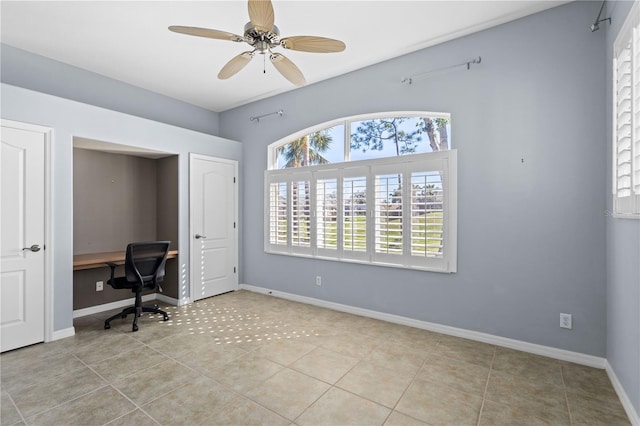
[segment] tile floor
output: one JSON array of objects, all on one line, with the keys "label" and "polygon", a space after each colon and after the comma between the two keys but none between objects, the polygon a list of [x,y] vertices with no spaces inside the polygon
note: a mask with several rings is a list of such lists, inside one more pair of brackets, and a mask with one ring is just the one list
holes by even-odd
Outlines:
[{"label": "tile floor", "polygon": [[580,425],[585,424],[622,425],[630,423],[604,371],[517,351],[239,290],[182,307],[166,307],[172,319],[166,323],[149,314],[140,319],[140,330],[132,334],[130,319],[113,321],[111,330],[103,330],[103,321],[110,313],[76,319],[75,337],[5,353],[1,357],[1,424],[56,425],[243,425],[248,424],[301,425]]}]

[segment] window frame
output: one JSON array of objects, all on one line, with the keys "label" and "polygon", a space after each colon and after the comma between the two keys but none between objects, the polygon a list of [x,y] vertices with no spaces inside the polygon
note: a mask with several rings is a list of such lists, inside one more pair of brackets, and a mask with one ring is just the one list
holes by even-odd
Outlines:
[{"label": "window frame", "polygon": [[[270,197],[272,184],[287,182],[288,198],[291,191],[291,182],[299,181],[303,178],[309,179],[310,184],[311,238],[311,247],[307,249],[291,245],[291,223],[288,222],[287,245],[270,243],[270,213],[265,214],[264,231],[264,249],[266,253],[308,257],[329,260],[447,273],[457,272],[457,150],[451,149],[445,151],[372,159],[295,168],[266,170],[264,176],[265,212],[270,212],[271,201]],[[409,241],[403,236],[403,253],[399,255],[382,255],[375,252],[374,246],[375,230],[375,204],[374,179],[376,174],[387,173],[402,173],[404,182],[411,182],[410,176],[413,171],[424,172],[441,172],[443,190],[443,257],[415,256],[411,254],[411,195],[412,185],[403,184],[403,223],[409,218],[408,231]],[[341,187],[345,177],[359,177],[366,170],[367,183],[366,202],[366,231],[367,239],[365,252],[348,252],[342,249],[343,241],[342,205],[343,191]],[[337,230],[338,246],[334,254],[325,249],[318,250],[316,245],[317,227],[316,215],[317,207],[316,183],[318,179],[325,179],[337,177],[337,197],[338,207]],[[287,202],[287,218],[291,218],[291,204]]]},{"label": "window frame", "polygon": [[[640,219],[640,7],[637,2],[632,7],[613,44],[612,81],[612,172],[613,218]],[[624,143],[625,136],[620,136],[621,121],[626,112],[628,115],[630,168],[629,175],[629,196],[619,196],[620,169],[619,164],[623,154],[619,150],[619,145]],[[626,108],[619,98],[619,69],[618,69],[620,58],[629,45],[630,53],[629,65],[630,69],[629,93],[630,99]],[[622,112],[620,106],[624,107]]]}]

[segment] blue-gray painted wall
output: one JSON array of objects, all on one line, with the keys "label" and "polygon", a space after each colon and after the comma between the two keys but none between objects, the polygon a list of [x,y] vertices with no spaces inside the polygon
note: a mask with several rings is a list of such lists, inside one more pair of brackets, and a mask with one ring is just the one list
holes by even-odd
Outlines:
[{"label": "blue-gray painted wall", "polygon": [[218,135],[219,117],[217,113],[92,72],[19,49],[6,44],[0,44],[0,77],[2,82],[108,109],[169,124],[213,135]]},{"label": "blue-gray painted wall", "polygon": [[[220,113],[220,135],[243,142],[244,252],[243,283],[397,315],[598,356],[606,355],[605,218],[605,67],[604,32],[590,33],[589,26],[598,12],[599,3],[573,3],[287,93]],[[344,116],[394,110],[417,110],[451,112],[452,146],[458,149],[458,272],[451,275],[266,254],[263,250],[263,173],[267,164],[267,145],[306,127]],[[401,77],[466,61],[480,55],[483,63],[468,70],[450,71],[411,85],[401,84]],[[574,330],[559,329],[559,313],[572,313]],[[251,123],[249,117],[269,113],[283,108],[285,114]],[[322,275],[322,287],[315,286],[315,275]]]},{"label": "blue-gray painted wall", "polygon": [[[607,217],[606,223],[607,271],[607,349],[606,358],[619,379],[635,409],[636,413],[640,413],[640,220],[622,219]],[[629,1],[608,2],[606,16],[612,16],[611,26],[606,25],[606,63],[607,77],[606,81],[607,121],[607,146],[605,151],[607,170],[607,209],[612,210],[612,163],[611,159],[612,127],[612,68],[613,44],[625,19],[634,3]]]}]

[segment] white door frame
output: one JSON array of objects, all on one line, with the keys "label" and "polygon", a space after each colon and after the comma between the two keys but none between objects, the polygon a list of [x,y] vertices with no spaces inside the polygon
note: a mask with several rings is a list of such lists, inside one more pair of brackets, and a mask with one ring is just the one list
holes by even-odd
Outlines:
[{"label": "white door frame", "polygon": [[51,155],[51,147],[53,136],[53,129],[48,127],[27,123],[4,119],[0,119],[0,126],[41,133],[44,135],[44,160],[45,166],[44,177],[45,195],[44,206],[45,210],[44,215],[44,240],[43,244],[44,250],[44,299],[45,303],[44,310],[44,341],[49,342],[56,339],[53,328],[54,324],[54,313],[52,280],[53,274],[53,246],[51,195],[52,168]]},{"label": "white door frame", "polygon": [[[195,231],[193,228],[194,221],[191,206],[191,173],[193,160],[198,160],[213,161],[222,163],[233,164],[235,171],[235,175],[238,176],[238,166],[239,162],[236,160],[232,160],[216,157],[193,153],[189,153],[189,234],[188,238],[189,244],[189,301],[194,302],[193,294],[195,294],[194,269],[195,262],[193,257],[192,242]],[[234,255],[234,262],[239,268],[238,257],[239,249],[238,232],[239,226],[238,213],[238,203],[239,195],[238,186],[239,182],[236,182],[236,188],[234,200],[234,219],[237,225],[234,230],[234,235],[236,242],[236,249]],[[236,287],[238,287],[238,281],[239,271],[236,272]]]}]

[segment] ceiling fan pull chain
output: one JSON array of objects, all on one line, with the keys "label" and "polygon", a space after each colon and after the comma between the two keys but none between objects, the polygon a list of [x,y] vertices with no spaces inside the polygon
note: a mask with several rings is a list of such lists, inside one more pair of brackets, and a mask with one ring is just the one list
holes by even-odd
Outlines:
[{"label": "ceiling fan pull chain", "polygon": [[266,74],[266,55],[263,55],[263,74]]}]

